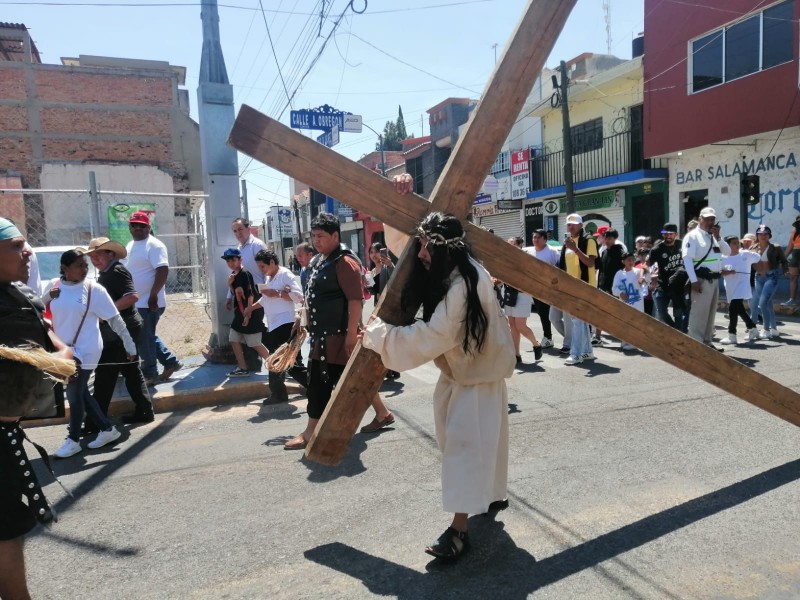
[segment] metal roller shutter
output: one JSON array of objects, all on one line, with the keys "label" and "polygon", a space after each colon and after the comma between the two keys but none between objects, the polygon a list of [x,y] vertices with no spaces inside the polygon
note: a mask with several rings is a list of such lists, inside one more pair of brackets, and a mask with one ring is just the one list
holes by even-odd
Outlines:
[{"label": "metal roller shutter", "polygon": [[521,211],[515,210],[511,211],[500,212],[492,215],[484,216],[479,218],[479,225],[488,229],[493,229],[495,234],[503,239],[507,239],[511,237],[524,236],[524,224],[521,218]]}]

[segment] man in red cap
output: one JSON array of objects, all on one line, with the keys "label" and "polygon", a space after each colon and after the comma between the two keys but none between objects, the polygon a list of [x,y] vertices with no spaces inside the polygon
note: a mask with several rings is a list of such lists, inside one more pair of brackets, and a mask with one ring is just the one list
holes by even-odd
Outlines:
[{"label": "man in red cap", "polygon": [[[142,362],[141,369],[149,386],[159,381],[165,381],[181,367],[177,357],[173,355],[156,334],[156,326],[166,306],[165,284],[168,276],[169,268],[167,248],[163,243],[151,234],[150,218],[145,211],[137,211],[132,214],[129,221],[129,228],[133,240],[129,242],[126,249],[128,254],[127,267],[131,274],[138,298],[135,305],[143,321],[142,333],[139,342],[139,351]],[[159,379],[157,366],[160,361],[164,369]]]}]

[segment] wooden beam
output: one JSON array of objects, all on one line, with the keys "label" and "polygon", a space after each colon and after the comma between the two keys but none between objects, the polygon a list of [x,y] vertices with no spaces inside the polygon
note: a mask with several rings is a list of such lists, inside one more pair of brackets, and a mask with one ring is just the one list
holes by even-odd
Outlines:
[{"label": "wooden beam", "polygon": [[[330,195],[406,233],[411,233],[430,210],[442,210],[464,218],[489,168],[496,157],[575,0],[555,1],[531,1],[515,36],[497,68],[485,94],[462,135],[432,195],[432,205],[416,195],[398,196],[388,180],[243,105],[228,141],[235,148]],[[476,256],[492,274],[513,286],[596,325],[654,355],[796,425],[800,425],[800,395],[639,312],[612,297],[533,258],[496,237],[469,224],[467,232]],[[325,464],[338,464],[386,373],[378,355],[359,346],[352,356],[306,452],[309,457]],[[377,312],[387,323],[408,324],[416,308],[401,310],[401,293],[415,256],[415,245],[413,239],[402,254],[394,275],[383,293]]]}]

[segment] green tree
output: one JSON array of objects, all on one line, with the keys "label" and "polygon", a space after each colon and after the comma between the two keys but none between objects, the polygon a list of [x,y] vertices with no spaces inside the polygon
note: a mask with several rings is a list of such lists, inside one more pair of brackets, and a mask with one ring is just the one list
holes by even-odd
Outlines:
[{"label": "green tree", "polygon": [[[383,131],[383,149],[387,151],[397,150],[396,151],[402,150],[401,140],[408,139],[401,106],[399,112],[396,122],[387,121]],[[380,150],[380,141],[376,143],[376,150]]]}]

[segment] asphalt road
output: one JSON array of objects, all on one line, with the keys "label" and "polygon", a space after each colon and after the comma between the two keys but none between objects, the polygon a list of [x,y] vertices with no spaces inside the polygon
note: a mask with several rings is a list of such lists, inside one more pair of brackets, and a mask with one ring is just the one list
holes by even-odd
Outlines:
[{"label": "asphalt road", "polygon": [[[383,394],[398,420],[395,426],[377,435],[356,435],[346,460],[336,469],[317,465],[281,448],[284,441],[302,430],[306,418],[303,399],[275,408],[252,402],[159,415],[155,425],[130,429],[121,444],[109,450],[89,451],[56,463],[57,472],[73,497],[51,482],[44,489],[61,515],[58,523],[31,536],[27,545],[30,587],[34,598],[191,598],[340,599],[385,597],[408,599],[471,598],[800,598],[800,433],[797,428],[648,356],[621,353],[614,343],[597,350],[598,362],[570,368],[553,352],[536,365],[527,364],[509,381],[511,422],[510,508],[494,517],[471,518],[472,552],[450,568],[431,563],[422,551],[450,522],[440,508],[439,455],[434,439],[430,397],[437,374],[432,364],[405,374]],[[800,390],[800,323],[785,323],[780,343],[762,342],[727,353],[795,390]],[[62,426],[32,429],[30,436],[53,452],[66,434]],[[523,342],[525,361],[534,362],[529,343]]]}]

